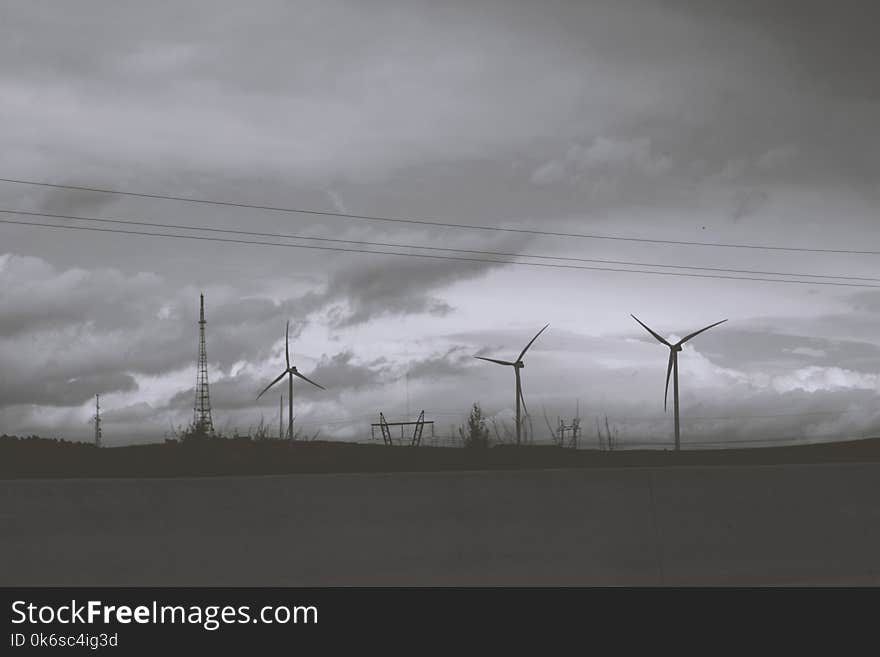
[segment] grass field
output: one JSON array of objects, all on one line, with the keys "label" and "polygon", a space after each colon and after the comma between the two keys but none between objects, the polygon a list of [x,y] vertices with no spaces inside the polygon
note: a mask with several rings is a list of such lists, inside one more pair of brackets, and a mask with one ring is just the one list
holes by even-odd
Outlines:
[{"label": "grass field", "polygon": [[880,462],[880,439],[864,439],[842,442],[806,444],[794,446],[729,449],[685,449],[679,452],[659,448],[600,451],[593,449],[568,449],[552,446],[500,446],[484,449],[436,447],[386,447],[382,445],[323,441],[319,442],[257,441],[244,438],[157,443],[98,449],[90,444],[40,439],[22,439],[0,436],[0,478],[165,477],[323,473],[418,472],[563,468],[654,467],[709,465],[737,466],[752,465],[866,462]]},{"label": "grass field", "polygon": [[3,539],[0,543],[0,585],[625,585],[880,584],[880,463],[856,464],[679,467],[262,476],[197,478],[0,480]]}]

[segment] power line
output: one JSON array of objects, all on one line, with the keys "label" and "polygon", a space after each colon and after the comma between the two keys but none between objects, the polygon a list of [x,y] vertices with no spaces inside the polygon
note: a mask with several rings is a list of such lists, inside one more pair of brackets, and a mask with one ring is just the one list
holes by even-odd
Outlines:
[{"label": "power line", "polygon": [[[755,438],[743,439],[734,438],[715,440],[686,440],[686,446],[705,445],[747,444],[762,443],[797,442],[804,446],[811,446],[826,445],[841,442],[853,442],[861,440],[871,440],[880,438],[878,435],[854,436],[848,436],[842,437],[836,434],[827,434],[823,435]],[[619,449],[624,450],[628,447],[648,446],[667,447],[666,443],[661,441],[637,440],[622,439]],[[831,443],[821,441],[832,439]]]},{"label": "power line", "polygon": [[[855,414],[862,414],[866,411],[859,409],[843,409],[828,411],[812,411],[793,413],[747,415],[743,414],[722,416],[689,416],[681,419],[689,421],[732,420],[790,418],[817,416],[835,416]],[[670,415],[640,416],[626,416],[614,415],[613,417],[609,416],[610,420],[617,422],[627,421],[628,425],[640,422],[651,422],[668,420]],[[470,411],[452,412],[425,410],[433,416],[466,416]]]},{"label": "power line", "polygon": [[363,215],[357,214],[226,201],[153,193],[135,192],[93,187],[8,178],[0,178],[0,182],[25,185],[136,197],[241,208],[292,214],[303,214],[369,221],[376,221],[482,231],[502,232],[552,237],[558,237],[686,246],[766,250],[775,251],[857,255],[880,255],[879,250],[835,249],[735,243],[722,243],[630,237],[615,235],[573,233],[457,223],[376,215]]},{"label": "power line", "polygon": [[382,255],[452,261],[523,266],[557,269],[598,271],[695,278],[795,284],[880,289],[880,284],[853,283],[758,277],[759,276],[731,276],[716,274],[702,274],[686,272],[654,271],[649,270],[546,263],[527,262],[401,252],[397,251],[380,251],[352,248],[254,241],[241,239],[140,231],[86,226],[74,226],[25,221],[0,220],[1,224],[19,225],[31,227],[98,232],[104,233],[216,242],[223,243],[281,247],[325,251]]},{"label": "power line", "polygon": [[[865,411],[858,409],[853,409],[849,410],[827,411],[754,415],[705,416],[693,416],[682,418],[683,421],[693,422],[700,421],[719,421],[753,419],[765,419],[792,418],[816,416],[834,416],[864,413]],[[635,422],[660,421],[668,419],[667,415],[659,415],[655,416],[638,417],[632,416],[617,416],[614,420],[629,420]]]},{"label": "power line", "polygon": [[649,267],[758,275],[843,280],[856,280],[880,282],[880,278],[870,277],[831,275],[722,268],[628,261],[517,253],[429,246],[401,243],[393,243],[308,236],[280,233],[274,233],[207,227],[182,224],[173,224],[111,218],[99,218],[30,211],[0,209],[0,213],[9,214],[73,220],[86,222],[130,225],[153,228],[164,228],[225,234],[288,239],[309,240],[330,243],[338,243],[380,247],[407,248],[498,257],[510,257],[629,266]]},{"label": "power line", "polygon": [[760,415],[741,415],[708,417],[696,417],[686,418],[692,421],[735,420],[746,419],[764,419],[791,418],[821,416],[849,415],[859,413],[865,413],[861,410],[844,410],[838,411],[791,413],[772,414]]},{"label": "power line", "polygon": [[[688,419],[695,421],[718,420],[762,419],[783,418],[790,418],[852,414],[860,411],[842,410],[844,411],[811,412],[784,414],[754,415],[743,415],[716,417],[693,417]],[[357,415],[344,419],[314,419],[304,423],[309,426],[322,425],[350,425],[359,424],[369,418],[375,418],[375,413]],[[426,410],[426,414],[432,417],[466,417],[469,411],[463,411],[459,413],[449,413]],[[796,438],[766,438],[760,439],[729,440],[732,442],[764,442],[778,440],[790,440]],[[630,419],[637,419],[647,421],[660,421],[669,418],[665,416],[656,416],[647,418],[618,418],[614,421]],[[696,441],[689,441],[691,445]],[[630,440],[628,444],[634,444]]]}]

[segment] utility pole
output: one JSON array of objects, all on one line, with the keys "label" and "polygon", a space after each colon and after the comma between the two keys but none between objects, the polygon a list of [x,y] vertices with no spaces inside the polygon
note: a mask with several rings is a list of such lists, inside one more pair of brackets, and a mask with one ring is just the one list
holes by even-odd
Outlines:
[{"label": "utility pole", "polygon": [[206,324],[204,302],[204,294],[200,294],[199,347],[197,370],[197,378],[195,394],[193,429],[199,434],[208,435],[213,434],[214,430],[211,413],[211,409],[208,380],[205,332]]},{"label": "utility pole", "polygon": [[100,411],[99,394],[96,394],[96,413],[94,417],[95,430],[94,439],[94,444],[97,448],[102,446],[102,431]]}]

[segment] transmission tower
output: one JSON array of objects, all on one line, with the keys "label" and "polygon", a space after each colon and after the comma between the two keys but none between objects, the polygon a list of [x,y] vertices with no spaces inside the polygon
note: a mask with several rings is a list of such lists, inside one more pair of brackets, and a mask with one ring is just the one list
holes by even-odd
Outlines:
[{"label": "transmission tower", "polygon": [[416,447],[420,446],[424,429],[426,425],[430,428],[430,437],[433,441],[435,437],[434,430],[434,421],[425,421],[425,411],[422,410],[417,421],[389,422],[386,419],[383,412],[379,412],[379,422],[371,424],[371,439],[376,440],[375,432],[378,427],[381,431],[385,446],[392,446],[395,444],[391,431],[391,427],[400,427],[400,437],[399,444],[402,445],[406,444],[406,439],[404,433],[405,429],[410,426],[414,427],[410,445]]},{"label": "transmission tower", "polygon": [[199,346],[199,351],[197,369],[197,377],[195,395],[193,429],[199,434],[213,434],[214,430],[211,414],[211,410],[208,379],[205,333],[206,323],[204,305],[204,294],[200,295]]},{"label": "transmission tower", "polygon": [[[557,418],[557,427],[555,431],[551,425],[545,411],[544,416],[554,444],[559,447],[568,447],[574,449],[578,449],[579,439],[581,434],[579,410],[579,399],[576,408],[576,412],[571,424],[567,424],[563,418]],[[566,442],[566,434],[569,434],[568,442]],[[600,430],[600,442],[601,440],[601,428]]]},{"label": "transmission tower", "polygon": [[572,435],[568,446],[576,450],[578,447],[578,443],[580,435],[580,425],[579,402],[579,398],[576,403],[576,410],[575,417],[572,422],[571,429]]},{"label": "transmission tower", "polygon": [[96,394],[96,413],[93,419],[95,427],[94,442],[96,447],[102,447],[102,423],[100,413],[99,394]]}]

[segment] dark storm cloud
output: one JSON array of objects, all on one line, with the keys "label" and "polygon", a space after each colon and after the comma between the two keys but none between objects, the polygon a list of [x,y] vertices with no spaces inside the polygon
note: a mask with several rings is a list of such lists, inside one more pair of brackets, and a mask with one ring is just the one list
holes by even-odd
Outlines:
[{"label": "dark storm cloud", "polygon": [[[493,355],[504,360],[512,360],[541,329],[543,324],[548,318],[537,317],[533,323],[525,327],[513,329],[489,328],[478,330],[457,332],[446,337],[456,342],[465,342],[474,346],[473,355]],[[528,353],[532,355],[541,352],[555,351],[572,354],[582,352],[602,353],[612,343],[619,344],[619,338],[607,339],[601,337],[580,335],[567,330],[557,328],[551,323],[530,348]]]},{"label": "dark storm cloud", "polygon": [[311,293],[276,303],[267,299],[228,299],[219,302],[213,312],[209,311],[211,361],[226,369],[241,360],[250,361],[260,360],[278,352],[278,359],[283,358],[283,351],[277,350],[279,343],[283,346],[286,324],[290,321],[290,336],[292,353],[296,354],[296,340],[310,321],[309,316],[323,307],[320,299]]},{"label": "dark storm cloud", "polygon": [[464,376],[467,368],[474,365],[474,360],[468,347],[459,345],[450,348],[444,353],[413,361],[407,365],[406,373],[411,380],[422,379],[433,381],[440,378],[456,378]]},{"label": "dark storm cloud", "polygon": [[880,314],[880,292],[864,292],[852,296],[852,300],[853,310],[860,312],[864,312],[874,314]]},{"label": "dark storm cloud", "polygon": [[[6,375],[0,393],[0,406],[28,401],[75,406],[94,394],[134,389],[131,374],[163,375],[193,361],[197,346],[198,292],[194,290],[173,290],[156,274],[125,275],[116,270],[76,270],[58,271],[39,259],[6,257],[0,263],[3,284],[0,299],[5,312],[0,317],[0,351]],[[297,338],[311,309],[319,306],[309,294],[277,303],[267,299],[247,298],[221,290],[215,298],[207,294],[207,313],[210,329],[208,348],[212,363],[226,369],[240,360],[259,359],[270,355],[283,334],[286,320],[292,317],[291,337]]]},{"label": "dark storm cloud", "polygon": [[[30,106],[32,89],[39,89],[46,118],[67,117],[63,131],[52,119],[44,122],[52,135],[28,131],[27,138],[40,139],[59,159],[72,160],[83,150],[94,169],[111,168],[113,160],[125,166],[119,173],[157,171],[158,160],[182,173],[201,167],[245,175],[249,168],[276,177],[283,168],[326,184],[326,174],[352,179],[383,177],[390,169],[424,160],[425,150],[440,158],[481,156],[483,148],[499,146],[533,122],[571,115],[571,102],[545,102],[577,81],[569,64],[559,75],[538,74],[548,64],[540,50],[523,51],[516,34],[525,30],[532,13],[526,5],[515,9],[507,29],[496,28],[494,11],[471,12],[465,4],[441,8],[429,4],[377,3],[368,10],[355,3],[302,3],[261,2],[246,12],[233,3],[211,4],[208,21],[205,4],[190,2],[151,11],[136,3],[121,3],[109,8],[98,2],[78,17],[61,17],[38,4],[19,7],[4,23],[4,68],[16,114]],[[524,96],[506,82],[506,72],[515,70],[531,78],[532,98]],[[28,150],[27,140],[17,139],[16,147]],[[475,84],[486,88],[472,94]],[[339,41],[326,38],[331,31]]]},{"label": "dark storm cloud", "polygon": [[[5,369],[24,393],[12,395],[9,387],[0,394],[0,404],[19,403],[39,388],[34,397],[42,403],[76,404],[94,394],[93,386],[81,385],[81,392],[71,395],[66,386],[43,386],[34,373],[51,366],[51,378],[78,381],[93,372],[115,372],[127,382],[132,373],[161,376],[192,362],[197,347],[198,291],[190,288],[173,290],[156,274],[125,275],[118,271],[74,269],[60,272],[40,259],[6,256],[2,262],[4,285],[0,298],[7,313],[0,318],[0,354],[5,354]],[[297,339],[312,314],[326,309],[335,324],[349,326],[383,316],[419,313],[445,314],[449,310],[445,302],[429,294],[457,281],[480,275],[493,265],[465,263],[460,267],[450,267],[445,263],[430,266],[404,260],[390,263],[366,261],[361,268],[348,268],[334,275],[327,289],[304,293],[279,302],[264,298],[242,296],[235,290],[222,289],[207,294],[208,352],[212,366],[227,369],[239,361],[253,362],[272,356],[283,338],[285,324],[290,318],[294,355]],[[368,383],[371,370],[353,365],[350,355],[337,355],[319,367],[341,388]],[[103,392],[131,389],[110,380]]]},{"label": "dark storm cloud", "polygon": [[105,423],[109,422],[117,424],[126,423],[135,423],[153,419],[156,414],[156,408],[145,402],[141,402],[131,405],[109,409],[105,409],[102,413],[102,417]]},{"label": "dark storm cloud", "polygon": [[[39,211],[52,214],[66,214],[76,216],[100,216],[102,211],[115,203],[118,199],[112,195],[90,192],[49,188],[38,193],[39,199],[37,205]],[[60,180],[60,184],[76,185],[77,180]],[[99,180],[94,184],[100,184]]]},{"label": "dark storm cloud", "polygon": [[464,262],[453,264],[429,260],[400,258],[386,261],[366,261],[361,265],[346,268],[333,275],[324,297],[332,301],[338,301],[342,304],[333,315],[334,324],[341,327],[359,324],[378,317],[411,314],[426,313],[437,316],[448,314],[452,309],[450,305],[432,294],[453,283],[478,277],[498,265]]},{"label": "dark storm cloud", "polygon": [[745,189],[741,189],[734,192],[732,200],[733,204],[732,217],[735,222],[754,215],[761,207],[765,205],[769,198],[768,192],[761,190]]},{"label": "dark storm cloud", "polygon": [[68,378],[56,370],[42,367],[41,371],[25,373],[13,373],[6,370],[0,382],[0,407],[19,404],[30,404],[68,406],[79,406],[99,393],[128,392],[137,390],[137,384],[132,376],[118,371],[102,372],[79,372],[79,375]]},{"label": "dark storm cloud", "polygon": [[843,339],[834,339],[806,336],[788,333],[729,328],[722,335],[712,335],[711,331],[700,336],[700,351],[710,355],[720,366],[735,368],[763,367],[765,371],[778,371],[813,365],[825,367],[836,366],[860,372],[880,372],[880,346],[874,343]]},{"label": "dark storm cloud", "polygon": [[531,181],[538,184],[566,183],[587,188],[595,204],[618,204],[624,200],[635,204],[652,190],[654,198],[662,190],[662,176],[672,168],[673,162],[668,156],[657,152],[649,139],[645,138],[615,140],[604,137],[597,137],[588,144],[574,143],[567,148],[564,154],[541,165],[532,175]]},{"label": "dark storm cloud", "polygon": [[[212,381],[210,385],[211,402],[213,407],[227,411],[231,411],[243,409],[251,409],[257,404],[256,397],[269,381],[262,382],[257,380],[250,374],[240,374],[235,376]],[[193,409],[194,388],[189,386],[174,394],[167,403],[167,408],[177,410]],[[259,401],[266,406],[268,400],[275,400],[277,395],[270,395]],[[286,378],[284,383],[277,388],[286,395]]]},{"label": "dark storm cloud", "polygon": [[45,331],[63,327],[73,323],[90,321],[94,322],[111,321],[114,327],[131,326],[132,317],[137,316],[142,296],[155,292],[160,280],[155,274],[143,273],[128,276],[118,271],[106,269],[88,270],[80,268],[59,271],[41,259],[0,254],[0,274],[3,284],[0,288],[0,302],[4,311],[0,316],[0,336],[10,337],[33,331]]},{"label": "dark storm cloud", "polygon": [[[845,360],[849,367],[856,369],[869,369],[875,366],[877,355],[877,316],[880,312],[880,295],[874,292],[860,292],[847,294],[839,299],[839,305],[831,310],[815,311],[805,315],[767,315],[750,319],[740,323],[735,330],[745,330],[744,344],[728,344],[727,348],[739,349],[742,356],[748,358],[743,349],[750,350],[754,347],[756,353],[764,352],[763,344],[769,344],[775,350],[803,347],[828,353]],[[700,337],[714,346],[715,353],[720,353],[720,336],[709,333]]]},{"label": "dark storm cloud", "polygon": [[355,354],[351,351],[345,351],[330,356],[324,355],[310,372],[303,370],[304,374],[327,389],[323,391],[301,381],[296,382],[295,395],[301,395],[309,399],[318,400],[330,397],[338,397],[346,393],[361,390],[378,384],[382,382],[390,369],[389,363],[383,359],[379,359],[363,363],[355,362]]},{"label": "dark storm cloud", "polygon": [[[121,3],[91,19],[64,20],[37,5],[22,7],[10,16],[7,65],[13,108],[39,94],[63,115],[70,106],[75,115],[60,135],[30,135],[37,143],[106,161],[100,176],[123,178],[127,186],[211,189],[248,197],[274,180],[273,196],[293,184],[299,199],[327,188],[350,190],[374,212],[452,215],[465,220],[551,221],[636,203],[674,206],[694,197],[694,185],[746,163],[720,202],[734,221],[756,212],[771,192],[754,186],[754,175],[767,182],[772,153],[790,149],[799,155],[776,165],[775,179],[845,177],[876,182],[878,143],[870,109],[841,105],[833,88],[817,94],[791,60],[820,48],[846,52],[850,27],[862,36],[865,12],[827,10],[811,3],[803,15],[782,2],[748,3],[749,11],[727,2],[659,4],[644,2],[460,3],[442,7],[385,2],[367,11],[354,4],[324,3],[306,10],[275,2],[257,3],[263,9],[245,13],[231,3],[204,21],[204,6],[186,2],[174,7],[175,20],[135,4]],[[332,25],[346,47],[328,47],[321,25]],[[448,312],[443,303],[420,302],[422,309]],[[103,100],[97,111],[87,112],[92,96]],[[21,39],[34,32],[47,38]],[[92,47],[100,33],[102,49]],[[825,55],[832,62],[850,58]],[[414,181],[410,171],[425,173]]]},{"label": "dark storm cloud", "polygon": [[[801,89],[799,81],[815,76],[865,91],[876,88],[877,48],[866,17],[876,12],[869,3],[846,3],[845,9],[816,3],[756,2],[641,2],[484,2],[451,4],[381,2],[367,10],[354,3],[260,3],[246,13],[233,3],[212,4],[210,21],[200,3],[177,3],[171,21],[165,11],[121,2],[75,17],[60,16],[33,2],[8,13],[3,69],[10,83],[12,107],[26,106],[32,84],[58,112],[73,111],[75,120],[47,146],[52,149],[87,152],[90,160],[125,160],[124,172],[146,167],[159,160],[171,165],[167,180],[211,170],[210,178],[232,174],[246,190],[258,178],[294,168],[298,177],[321,178],[322,188],[346,180],[384,179],[414,165],[486,163],[484,178],[527,153],[547,152],[550,163],[574,147],[607,138],[621,143],[648,142],[681,168],[704,160],[717,171],[733,156],[755,157],[793,141],[821,141],[806,160],[859,146],[855,137],[877,144],[862,128],[869,115],[847,112],[849,126],[837,125],[838,110],[827,103],[839,88]],[[258,166],[263,176],[247,176],[248,167]],[[91,97],[101,104],[90,116],[88,111]],[[330,25],[340,44],[325,39]],[[117,139],[99,139],[102,130]]]},{"label": "dark storm cloud", "polygon": [[[355,361],[355,355],[350,351],[344,351],[331,356],[323,355],[314,368],[300,367],[300,371],[310,379],[324,386],[327,390],[321,390],[298,378],[294,379],[294,399],[307,399],[313,401],[332,401],[344,395],[362,390],[368,387],[381,384],[389,370],[389,364],[381,359],[361,364]],[[276,408],[279,395],[287,396],[287,377],[278,383],[257,402],[256,397],[274,378],[284,370],[284,363],[280,361],[277,368],[270,370],[265,377],[259,377],[249,370],[212,381],[210,385],[212,405],[224,412],[253,409],[256,405],[265,408]],[[179,410],[191,408],[193,403],[193,388],[187,387],[174,394],[168,402],[168,408]]]},{"label": "dark storm cloud", "polygon": [[819,81],[823,87],[837,94],[874,99],[880,98],[880,82],[876,73],[880,68],[880,49],[874,28],[880,18],[880,10],[875,2],[868,0],[846,0],[830,3],[819,0],[801,0],[795,4],[782,0],[743,0],[735,2],[727,0],[662,0],[662,4],[688,14],[699,16],[704,20],[728,25],[734,21],[754,28],[788,49],[799,72]]}]

